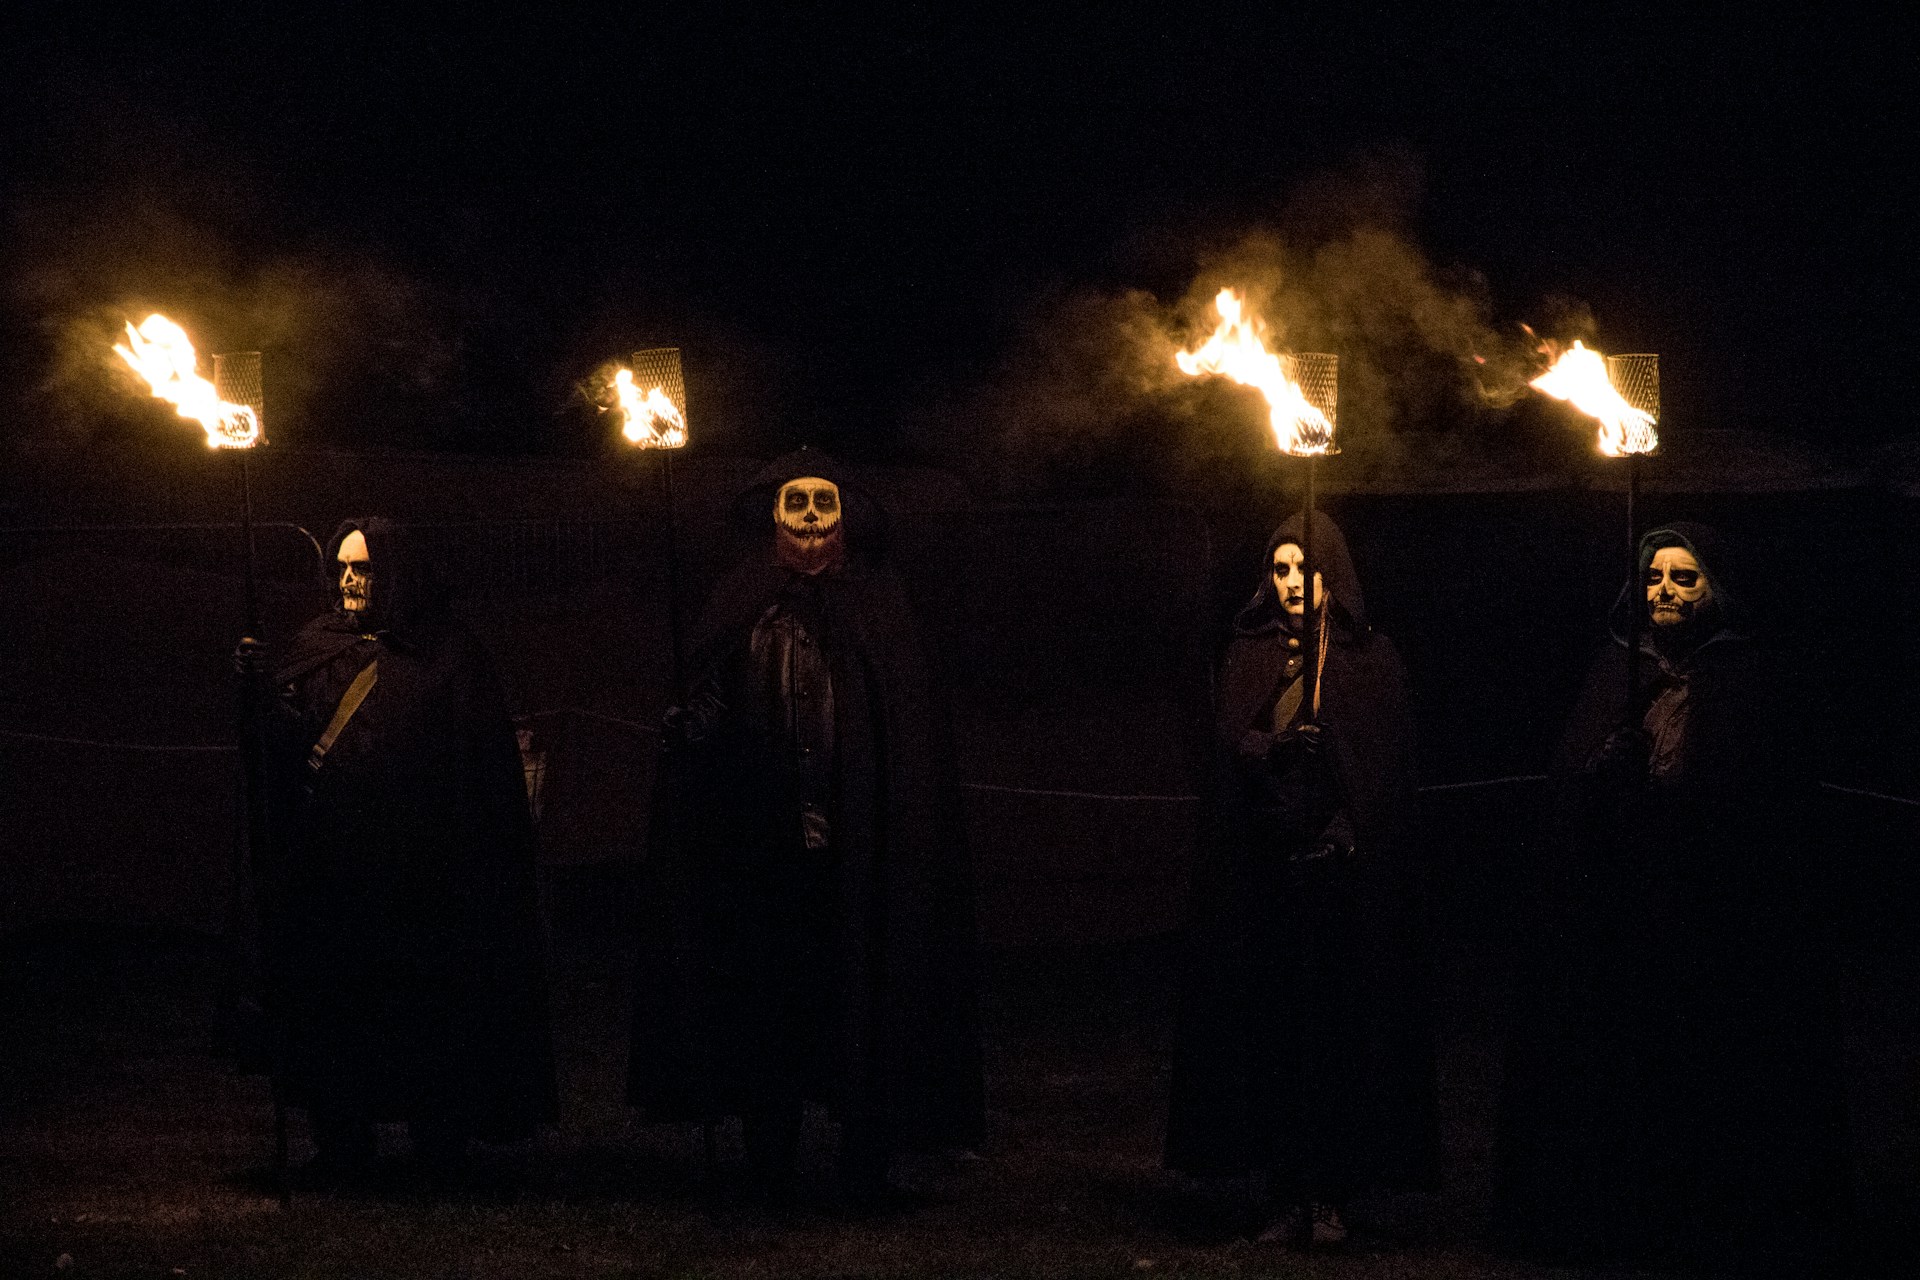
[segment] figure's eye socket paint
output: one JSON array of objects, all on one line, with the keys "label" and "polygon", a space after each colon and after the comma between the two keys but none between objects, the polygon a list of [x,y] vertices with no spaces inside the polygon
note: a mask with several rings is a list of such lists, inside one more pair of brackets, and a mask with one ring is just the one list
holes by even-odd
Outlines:
[{"label": "figure's eye socket paint", "polygon": [[785,497],[785,506],[787,510],[798,513],[806,510],[808,503],[808,497],[804,490],[789,489]]}]

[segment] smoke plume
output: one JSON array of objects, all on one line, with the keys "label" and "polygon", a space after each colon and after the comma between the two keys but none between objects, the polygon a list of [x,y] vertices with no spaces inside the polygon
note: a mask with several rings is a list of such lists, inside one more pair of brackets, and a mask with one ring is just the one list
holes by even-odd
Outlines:
[{"label": "smoke plume", "polygon": [[459,351],[426,288],[367,251],[345,249],[303,229],[301,211],[265,189],[189,116],[150,109],[109,91],[46,109],[47,181],[22,185],[6,211],[14,249],[3,281],[15,376],[10,381],[11,417],[26,426],[8,444],[29,454],[152,429],[151,410],[133,407],[147,389],[110,351],[127,324],[159,310],[182,324],[196,343],[203,375],[211,376],[214,352],[263,350],[270,438],[278,441],[368,439],[382,432],[418,433],[434,407]]},{"label": "smoke plume", "polygon": [[[1258,474],[1260,455],[1274,452],[1259,393],[1216,378],[1188,378],[1176,368],[1174,351],[1197,346],[1218,322],[1212,300],[1230,286],[1268,323],[1268,345],[1280,350],[1336,352],[1340,357],[1339,472],[1351,481],[1477,466],[1490,454],[1525,457],[1536,449],[1508,409],[1526,394],[1526,380],[1539,371],[1538,338],[1522,325],[1497,323],[1488,282],[1474,271],[1438,265],[1419,247],[1411,228],[1418,187],[1416,170],[1392,159],[1368,161],[1303,185],[1273,221],[1198,252],[1184,293],[1168,302],[1142,290],[1061,292],[1034,305],[1014,344],[985,385],[926,412],[919,426],[927,439],[964,442],[947,456],[996,493],[1028,495],[1130,482],[1150,471],[1169,488],[1190,493],[1216,489],[1222,478]],[[1540,329],[1569,338],[1592,326],[1573,304],[1558,303]]]}]

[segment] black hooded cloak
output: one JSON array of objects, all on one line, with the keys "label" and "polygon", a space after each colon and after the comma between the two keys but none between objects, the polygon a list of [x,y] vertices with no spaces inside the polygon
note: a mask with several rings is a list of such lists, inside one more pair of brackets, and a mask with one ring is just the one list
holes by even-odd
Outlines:
[{"label": "black hooded cloak", "polygon": [[[975,1004],[973,899],[947,715],[902,585],[885,563],[884,511],[828,456],[805,448],[771,463],[739,498],[734,511],[753,548],[713,593],[695,629],[690,665],[697,740],[664,756],[643,872],[629,1098],[653,1120],[672,1121],[750,1114],[795,1090],[892,1148],[977,1146],[984,1128],[982,1073]],[[799,802],[765,729],[747,656],[756,625],[777,606],[805,610],[831,673],[834,768],[830,803],[831,859],[824,872],[799,837]],[[847,555],[843,565],[809,577],[774,563],[771,507],[783,483],[812,474],[840,486]]]},{"label": "black hooded cloak", "polygon": [[[269,750],[276,838],[259,890],[269,1010],[277,1029],[274,1072],[289,1103],[363,1121],[428,1120],[495,1142],[525,1136],[556,1112],[532,831],[515,735],[491,661],[479,641],[450,617],[444,597],[401,526],[376,518],[344,522],[328,545],[328,565],[350,531],[366,536],[374,577],[368,616],[355,618],[339,606],[303,627],[274,671]],[[377,682],[315,771],[307,759],[359,671],[377,659]]]},{"label": "black hooded cloak", "polygon": [[[1331,520],[1316,512],[1312,552],[1331,601],[1319,715],[1322,744],[1318,756],[1252,759],[1241,746],[1250,731],[1269,732],[1287,683],[1290,632],[1271,579],[1272,553],[1284,542],[1300,543],[1303,522],[1298,515],[1277,529],[1267,543],[1258,590],[1238,615],[1218,673],[1206,826],[1192,885],[1192,912],[1176,1042],[1166,1161],[1195,1176],[1271,1171],[1321,1198],[1338,1198],[1370,1186],[1424,1185],[1432,1180],[1437,1143],[1428,1012],[1413,907],[1420,857],[1412,841],[1413,735],[1402,666],[1391,641],[1368,628],[1364,600],[1343,536]],[[1303,862],[1331,828],[1344,829],[1351,852]]]},{"label": "black hooded cloak", "polygon": [[[1612,638],[1593,663],[1552,765],[1553,827],[1523,901],[1529,902],[1504,1103],[1498,1209],[1504,1234],[1519,1244],[1548,1251],[1606,1253],[1701,1251],[1716,1257],[1800,1257],[1844,1218],[1844,1124],[1814,762],[1817,728],[1792,657],[1761,638],[1735,548],[1708,526],[1676,521],[1642,538],[1638,579],[1625,587],[1610,616]],[[1626,694],[1628,609],[1646,609],[1643,579],[1656,549],[1687,547],[1712,585],[1715,616],[1683,646],[1661,645],[1643,620],[1638,688]]]}]

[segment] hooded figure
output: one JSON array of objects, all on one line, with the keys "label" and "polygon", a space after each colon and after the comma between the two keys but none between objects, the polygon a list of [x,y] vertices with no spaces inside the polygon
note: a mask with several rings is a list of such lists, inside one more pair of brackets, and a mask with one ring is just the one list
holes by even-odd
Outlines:
[{"label": "hooded figure", "polygon": [[644,872],[629,1097],[655,1121],[742,1116],[753,1171],[776,1193],[790,1180],[804,1103],[822,1103],[841,1127],[841,1183],[855,1202],[881,1195],[893,1151],[977,1146],[985,1120],[975,1001],[972,891],[946,714],[901,583],[884,562],[885,514],[829,457],[806,448],[770,464],[735,504],[752,550],[714,592],[694,632],[689,706],[672,710]]},{"label": "hooded figure", "polygon": [[258,886],[269,1013],[276,1030],[273,1070],[284,1098],[307,1111],[319,1153],[316,1175],[352,1175],[374,1158],[373,1123],[406,1120],[418,1156],[437,1163],[460,1157],[470,1137],[500,1142],[526,1136],[556,1111],[531,824],[516,739],[491,662],[478,640],[456,622],[402,526],[377,518],[343,522],[330,543],[329,560],[340,572],[336,607],[302,628],[274,670],[269,738],[276,840]]},{"label": "hooded figure", "polygon": [[1419,874],[1417,850],[1408,839],[1413,795],[1412,727],[1400,661],[1389,639],[1371,630],[1344,538],[1331,519],[1314,514],[1315,570],[1325,587],[1318,712],[1307,705],[1302,679],[1300,538],[1304,523],[1296,515],[1269,538],[1253,599],[1238,613],[1218,676],[1206,826],[1192,887],[1193,905],[1176,1043],[1166,1159],[1169,1166],[1201,1177],[1267,1173],[1276,1215],[1268,1238],[1300,1233],[1325,1244],[1345,1236],[1338,1212],[1347,1198],[1366,1187],[1424,1185],[1432,1179],[1437,1146],[1429,1025],[1412,905]]},{"label": "hooded figure", "polygon": [[[1829,1242],[1844,1214],[1845,1155],[1834,994],[1819,891],[1821,852],[1813,811],[1816,781],[1805,746],[1818,732],[1800,698],[1795,666],[1760,640],[1734,548],[1707,526],[1675,521],[1641,539],[1639,583],[1625,587],[1610,616],[1612,638],[1593,665],[1553,763],[1554,826],[1522,901],[1529,903],[1506,1078],[1497,1210],[1503,1232],[1521,1246],[1558,1253],[1633,1254],[1685,1253],[1794,1267]],[[1643,609],[1638,688],[1626,696],[1628,609]]]}]

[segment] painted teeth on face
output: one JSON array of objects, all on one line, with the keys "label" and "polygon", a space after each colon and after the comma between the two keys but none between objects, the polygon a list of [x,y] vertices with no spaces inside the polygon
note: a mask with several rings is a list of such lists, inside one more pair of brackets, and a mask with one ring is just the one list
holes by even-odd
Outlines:
[{"label": "painted teeth on face", "polygon": [[342,598],[343,608],[350,612],[362,612],[366,608],[370,591],[371,569],[369,561],[369,549],[364,534],[355,529],[343,539],[336,557],[341,569],[338,583]]},{"label": "painted teeth on face", "polygon": [[1688,621],[1712,599],[1711,583],[1695,557],[1685,547],[1667,547],[1656,550],[1646,572],[1645,587],[1651,618],[1658,625],[1676,625]]},{"label": "painted teeth on face", "polygon": [[797,478],[784,484],[776,495],[774,513],[777,524],[791,536],[803,540],[813,540],[827,537],[838,524],[841,516],[840,494],[836,484],[822,478],[809,476]]}]

